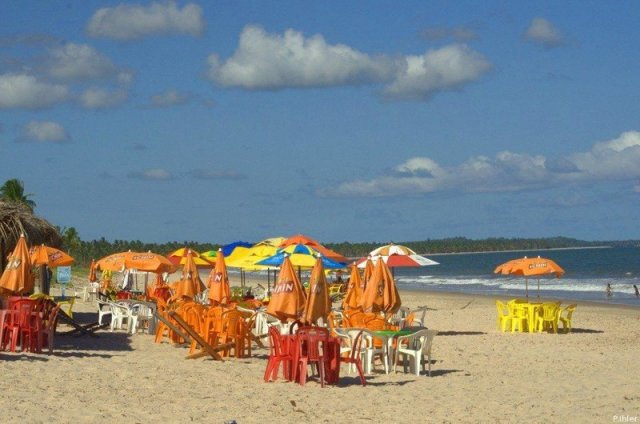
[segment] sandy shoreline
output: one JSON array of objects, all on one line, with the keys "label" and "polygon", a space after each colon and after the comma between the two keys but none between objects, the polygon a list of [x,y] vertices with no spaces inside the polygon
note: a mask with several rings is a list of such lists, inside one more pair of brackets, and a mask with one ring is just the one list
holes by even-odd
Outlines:
[{"label": "sandy shoreline", "polygon": [[[428,306],[427,325],[441,332],[433,343],[433,377],[377,373],[367,377],[368,387],[360,387],[354,374],[349,376],[344,368],[339,386],[323,388],[313,380],[304,387],[281,381],[266,384],[262,381],[268,351],[258,348],[251,359],[232,359],[222,363],[209,360],[186,360],[187,349],[163,343],[156,345],[150,335],[127,336],[124,332],[99,332],[99,338],[59,336],[56,340],[56,352],[53,356],[2,352],[0,366],[4,389],[0,404],[5,422],[142,422],[219,422],[234,419],[239,423],[268,422],[498,422],[614,422],[614,416],[640,417],[640,393],[637,374],[638,354],[640,350],[640,309],[579,302],[572,334],[508,334],[496,330],[495,297],[433,292],[401,292],[403,304],[410,307]],[[78,301],[75,309],[78,319],[88,322],[97,318],[93,303]]]}]

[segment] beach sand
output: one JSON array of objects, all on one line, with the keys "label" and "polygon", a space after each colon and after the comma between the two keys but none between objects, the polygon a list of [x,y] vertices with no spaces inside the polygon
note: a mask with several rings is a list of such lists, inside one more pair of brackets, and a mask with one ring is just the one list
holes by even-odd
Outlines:
[{"label": "beach sand", "polygon": [[[237,423],[304,422],[382,422],[401,423],[438,422],[621,422],[621,417],[640,420],[640,385],[638,381],[638,366],[640,347],[640,309],[580,303],[573,317],[574,332],[570,334],[540,334],[500,333],[496,327],[495,298],[426,292],[401,292],[403,304],[410,307],[427,305],[426,326],[440,331],[433,344],[432,375],[382,374],[380,365],[362,388],[355,374],[349,375],[343,366],[340,385],[321,388],[317,381],[311,379],[304,387],[281,380],[269,383],[263,381],[267,349],[255,349],[253,358],[219,362],[206,359],[186,360],[188,349],[164,343],[156,344],[148,334],[127,335],[124,331],[99,331],[99,338],[57,336],[54,355],[1,352],[0,365],[2,422],[77,422],[146,423],[154,421],[172,423],[196,422],[219,423],[234,419]],[[79,300],[74,307],[77,319],[88,322],[97,320],[94,303]],[[69,329],[61,324],[59,332]]]}]

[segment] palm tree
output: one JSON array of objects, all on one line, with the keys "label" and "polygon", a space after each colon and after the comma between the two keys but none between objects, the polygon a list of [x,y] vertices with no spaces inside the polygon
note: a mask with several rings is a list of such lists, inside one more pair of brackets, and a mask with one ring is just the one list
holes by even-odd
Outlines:
[{"label": "palm tree", "polygon": [[36,203],[30,199],[33,195],[24,193],[24,185],[22,181],[17,179],[11,179],[6,181],[2,187],[0,187],[0,199],[9,202],[16,202],[21,203],[25,205],[33,212],[34,208],[36,207]]}]

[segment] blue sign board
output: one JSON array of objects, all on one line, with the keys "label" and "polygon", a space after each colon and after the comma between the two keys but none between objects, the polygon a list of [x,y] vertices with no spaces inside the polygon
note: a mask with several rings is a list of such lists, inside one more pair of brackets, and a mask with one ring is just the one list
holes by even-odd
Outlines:
[{"label": "blue sign board", "polygon": [[63,284],[68,284],[71,280],[71,267],[69,266],[60,266],[58,267],[57,268],[57,279],[58,283]]}]

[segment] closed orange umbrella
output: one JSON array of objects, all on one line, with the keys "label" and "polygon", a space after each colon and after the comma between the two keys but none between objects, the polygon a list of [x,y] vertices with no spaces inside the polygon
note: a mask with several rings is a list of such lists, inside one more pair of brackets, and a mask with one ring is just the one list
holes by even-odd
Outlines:
[{"label": "closed orange umbrella", "polygon": [[88,278],[89,282],[95,282],[97,281],[96,268],[96,263],[94,259],[93,258],[90,266]]},{"label": "closed orange umbrella", "polygon": [[383,261],[377,261],[373,274],[365,289],[362,298],[361,305],[364,312],[372,312],[374,313],[383,312],[387,314],[393,314],[400,308],[401,302],[399,294],[393,278],[389,269]]},{"label": "closed orange umbrella", "polygon": [[31,271],[31,265],[29,253],[25,238],[22,233],[12,254],[9,256],[7,265],[0,279],[0,288],[4,289],[12,293],[25,294],[33,291],[34,285],[34,276]]},{"label": "closed orange umbrella", "polygon": [[50,268],[61,266],[67,266],[72,264],[74,260],[70,255],[58,249],[43,245],[33,247],[30,251],[30,258],[32,265],[37,266],[42,265],[46,265]]},{"label": "closed orange umbrella", "polygon": [[371,257],[368,257],[366,261],[365,267],[364,270],[364,274],[361,286],[363,293],[366,288],[373,274],[374,269],[374,265],[372,259],[371,261]]},{"label": "closed orange umbrella", "polygon": [[328,315],[331,310],[331,301],[329,296],[328,287],[323,265],[322,258],[318,257],[311,273],[309,284],[309,294],[306,300],[303,314],[302,321],[308,324],[316,324],[318,319],[322,318],[325,323]]},{"label": "closed orange umbrella", "polygon": [[[500,265],[494,269],[494,273],[499,273],[505,275],[514,275],[527,277],[531,276],[538,277],[538,293],[539,291],[539,277],[545,275],[555,275],[558,279],[565,273],[564,269],[551,259],[543,258],[539,256],[535,258],[530,258],[526,257],[512,260]],[[526,295],[528,298],[528,278],[525,278],[526,290]]]},{"label": "closed orange umbrella", "polygon": [[306,297],[304,290],[294,270],[288,257],[285,257],[281,265],[280,272],[276,283],[271,293],[271,298],[267,308],[267,312],[278,317],[283,323],[288,319],[295,320],[299,318],[304,308]]},{"label": "closed orange umbrella", "polygon": [[175,290],[175,297],[179,299],[182,297],[187,297],[192,298],[203,291],[203,284],[199,276],[199,273],[195,264],[191,253],[187,252],[185,259],[185,262],[182,273],[182,278],[176,283]]},{"label": "closed orange umbrella", "polygon": [[347,292],[343,301],[343,309],[358,309],[360,301],[363,291],[363,284],[362,280],[360,276],[359,270],[355,263],[352,266]]},{"label": "closed orange umbrella", "polygon": [[229,280],[224,255],[222,249],[219,249],[216,258],[216,263],[215,267],[211,272],[209,276],[208,283],[209,290],[208,297],[213,305],[224,304],[228,304],[230,299],[230,293]]}]

